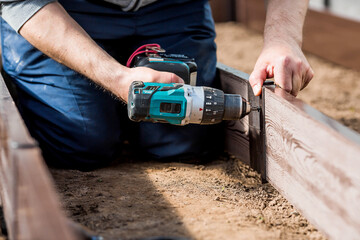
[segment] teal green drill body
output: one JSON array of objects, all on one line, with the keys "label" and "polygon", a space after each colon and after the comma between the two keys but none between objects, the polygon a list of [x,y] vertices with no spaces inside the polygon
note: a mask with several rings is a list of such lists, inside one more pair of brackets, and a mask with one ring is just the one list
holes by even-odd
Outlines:
[{"label": "teal green drill body", "polygon": [[[182,87],[171,90],[161,91],[162,87],[172,87],[176,86],[173,84],[147,83],[145,82],[145,86],[142,94],[153,94],[151,101],[149,115],[148,119],[151,119],[157,121],[165,121],[172,124],[180,125],[182,121],[186,116],[186,111],[187,101],[184,94],[184,88]],[[160,111],[160,104],[165,101],[169,103],[179,104],[181,108],[178,113],[169,113]],[[154,94],[153,92],[155,90],[145,90],[149,85],[154,86],[161,86]]]}]

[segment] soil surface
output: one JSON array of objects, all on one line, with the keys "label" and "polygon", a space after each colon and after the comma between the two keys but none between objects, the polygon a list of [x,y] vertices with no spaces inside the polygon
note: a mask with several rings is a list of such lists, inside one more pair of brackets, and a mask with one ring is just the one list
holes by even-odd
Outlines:
[{"label": "soil surface", "polygon": [[[69,217],[109,239],[138,239],[157,236],[175,236],[196,239],[326,239],[307,220],[270,185],[261,183],[259,175],[248,167],[230,156],[225,155],[217,160],[203,165],[176,163],[164,163],[149,161],[145,159],[137,160],[127,156],[108,167],[90,172],[50,169],[63,201],[63,206]],[[313,81],[298,97],[316,108],[356,130],[360,131],[360,90],[359,72],[340,67],[311,55],[307,55],[316,75]],[[218,61],[250,73],[261,50],[262,44],[262,36],[233,23],[217,24]]]},{"label": "soil surface", "polygon": [[224,157],[216,161],[202,165],[175,163],[167,163],[136,161],[127,159],[116,163],[106,168],[90,172],[82,172],[74,170],[51,170],[59,191],[64,201],[63,203],[67,213],[73,220],[80,223],[93,230],[107,239],[138,239],[159,236],[186,237],[190,239],[323,239],[322,235],[312,226],[269,184],[261,184],[259,175],[244,164],[240,164],[236,159]]}]

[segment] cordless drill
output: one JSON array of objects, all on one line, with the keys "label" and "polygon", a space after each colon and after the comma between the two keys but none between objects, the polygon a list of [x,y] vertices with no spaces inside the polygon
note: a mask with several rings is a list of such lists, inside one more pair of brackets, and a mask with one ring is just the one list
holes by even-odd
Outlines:
[{"label": "cordless drill", "polygon": [[218,89],[207,87],[194,86],[196,73],[196,64],[194,60],[183,55],[171,54],[165,55],[163,50],[159,51],[160,46],[156,45],[146,50],[141,50],[144,46],[137,50],[140,54],[133,53],[126,66],[132,67],[145,66],[161,71],[172,72],[182,77],[186,84],[172,83],[168,84],[160,83],[153,83],[138,81],[132,83],[129,90],[128,101],[128,115],[130,119],[134,121],[161,122],[179,125],[194,124],[201,124],[206,125],[219,123],[224,120],[238,120],[249,114],[253,110],[258,110],[258,108],[252,108],[249,103],[238,94],[224,94],[224,92]]}]

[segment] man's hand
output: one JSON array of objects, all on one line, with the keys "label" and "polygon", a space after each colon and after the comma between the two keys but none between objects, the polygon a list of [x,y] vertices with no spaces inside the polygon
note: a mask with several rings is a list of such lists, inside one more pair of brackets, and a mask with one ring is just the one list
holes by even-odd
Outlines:
[{"label": "man's hand", "polygon": [[164,83],[184,83],[184,81],[174,73],[164,72],[155,71],[155,70],[145,67],[135,67],[137,68],[132,68],[128,69],[129,72],[125,75],[123,80],[121,82],[122,86],[117,90],[119,91],[117,95],[121,96],[122,99],[127,102],[128,100],[128,91],[130,86],[133,81],[153,82]]},{"label": "man's hand", "polygon": [[34,46],[48,56],[85,76],[123,100],[127,102],[129,87],[132,81],[157,82],[165,83],[178,82],[183,83],[182,79],[172,73],[159,72],[148,68],[138,68],[130,69],[124,66],[119,63],[95,43],[85,31],[72,19],[58,2],[52,2],[45,6],[29,19],[22,27],[19,32],[22,36]]},{"label": "man's hand", "polygon": [[250,83],[256,96],[260,95],[263,83],[266,79],[274,77],[275,84],[295,96],[297,96],[298,92],[307,86],[313,77],[314,73],[304,55],[301,49],[302,41],[302,30],[308,4],[308,0],[295,1],[291,0],[269,0],[268,3],[266,20],[264,34],[264,46],[250,77]]},{"label": "man's hand", "polygon": [[310,81],[313,77],[314,73],[300,48],[297,44],[282,43],[278,42],[265,46],[258,59],[250,78],[250,83],[253,88],[255,96],[260,96],[263,83],[267,78],[273,78],[276,85],[295,96],[297,96],[298,92],[307,86]]}]

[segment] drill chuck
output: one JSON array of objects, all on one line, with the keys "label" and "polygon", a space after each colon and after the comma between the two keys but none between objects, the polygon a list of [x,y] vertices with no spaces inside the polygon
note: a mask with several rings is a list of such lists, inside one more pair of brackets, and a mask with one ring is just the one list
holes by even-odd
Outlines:
[{"label": "drill chuck", "polygon": [[207,87],[201,87],[204,92],[204,111],[202,119],[200,124],[212,124],[219,123],[224,120],[236,120],[240,119],[249,114],[251,110],[250,106],[240,95],[236,94],[224,94],[224,92],[218,89],[211,88]]},{"label": "drill chuck", "polygon": [[251,108],[250,104],[239,95],[237,94],[224,94],[224,113],[223,120],[237,120],[242,118],[251,112]]}]

